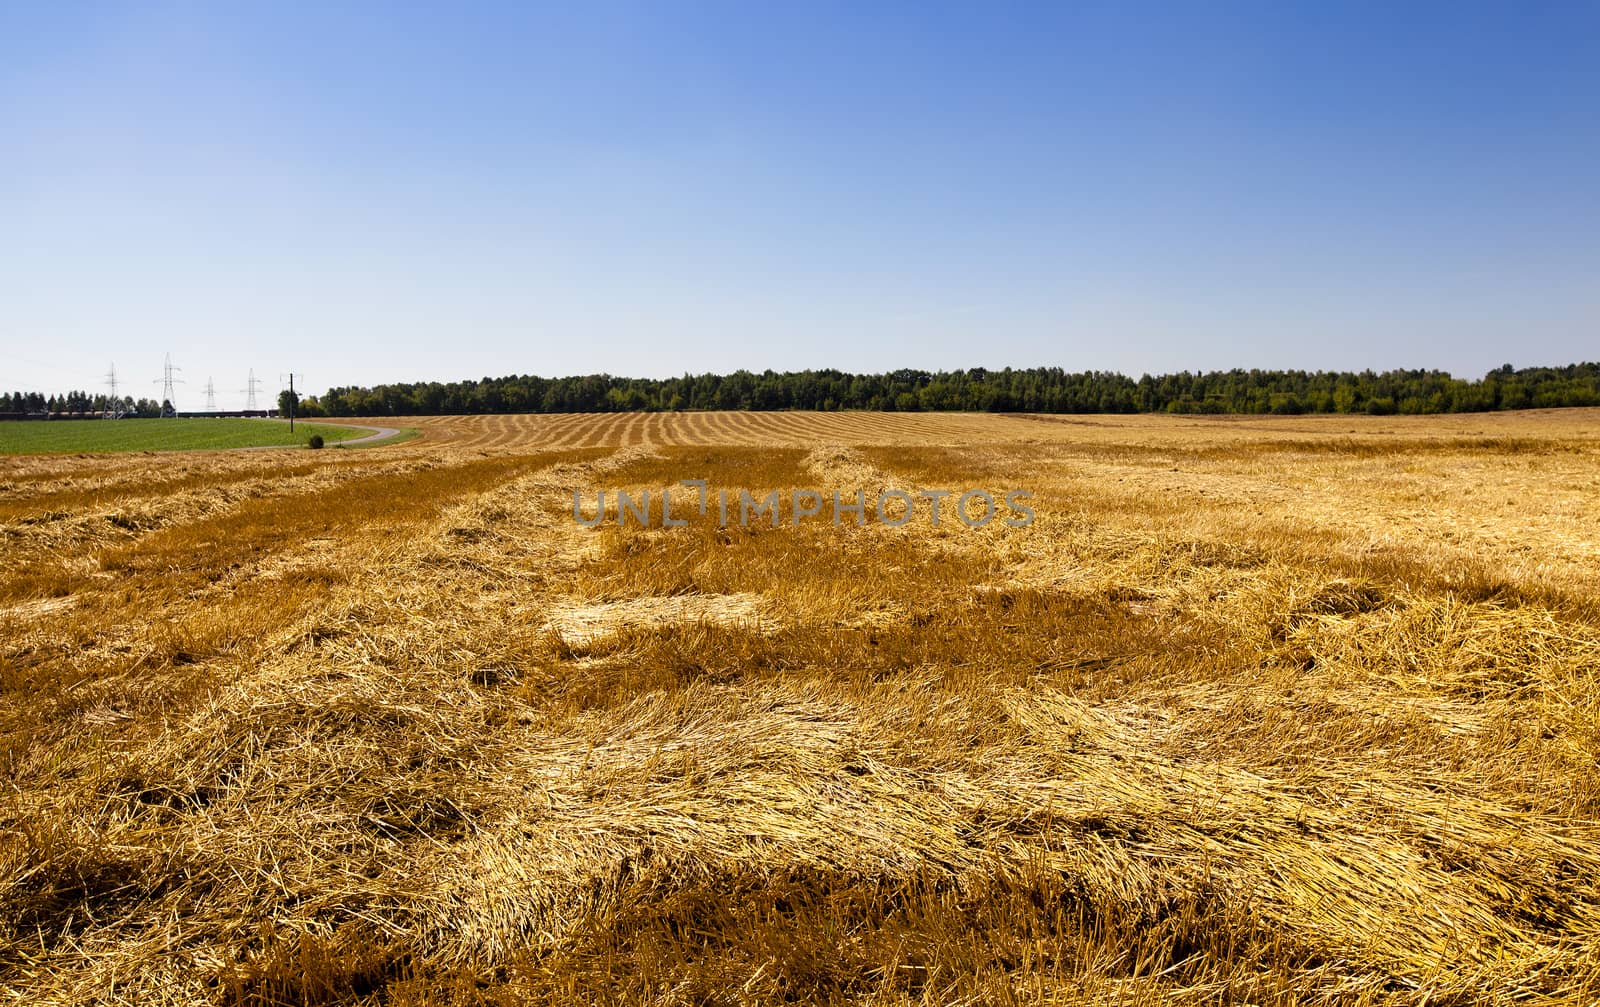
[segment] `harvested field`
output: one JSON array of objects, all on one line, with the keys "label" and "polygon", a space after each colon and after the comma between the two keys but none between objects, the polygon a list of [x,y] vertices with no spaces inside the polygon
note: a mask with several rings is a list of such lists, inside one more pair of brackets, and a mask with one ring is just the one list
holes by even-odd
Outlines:
[{"label": "harvested field", "polygon": [[[687,413],[399,418],[419,439],[367,450],[0,458],[0,993],[26,1004],[1012,1003],[1017,1004],[1600,1003],[1600,411],[1566,410],[1420,418],[1064,417],[840,413]],[[969,527],[918,497],[906,525],[789,518],[794,490],[1029,490],[1032,524]],[[781,524],[718,522],[717,489],[779,492]],[[676,527],[617,521],[616,492],[670,489]],[[591,518],[601,491],[609,517],[590,529],[573,518],[574,491]],[[708,481],[705,513],[683,479]]]}]

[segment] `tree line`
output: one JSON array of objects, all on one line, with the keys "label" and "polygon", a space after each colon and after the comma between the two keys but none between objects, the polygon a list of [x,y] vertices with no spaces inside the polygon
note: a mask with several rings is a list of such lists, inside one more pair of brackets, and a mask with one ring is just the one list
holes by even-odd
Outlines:
[{"label": "tree line", "polygon": [[853,374],[834,370],[686,375],[663,379],[626,378],[603,374],[557,378],[524,375],[451,382],[402,383],[333,388],[319,399],[306,398],[300,408],[304,415],[375,416],[541,412],[595,412],[699,410],[836,410],[1133,413],[1138,412],[1280,414],[1319,413],[1411,414],[1600,405],[1600,362],[1550,368],[1498,368],[1479,380],[1460,380],[1443,371],[1401,370],[1373,373],[1242,370],[1129,377],[1111,371],[1068,372],[1060,368],[943,371],[901,370],[880,374]]},{"label": "tree line", "polygon": [[[302,397],[295,411],[302,416],[388,416],[542,412],[597,412],[703,410],[844,410],[1087,413],[1198,413],[1287,414],[1320,413],[1413,414],[1600,405],[1600,363],[1582,363],[1561,367],[1497,368],[1478,380],[1464,380],[1436,370],[1338,372],[1254,369],[1170,374],[1133,379],[1110,371],[1069,372],[1060,368],[936,371],[903,369],[881,374],[855,374],[832,370],[685,375],[663,379],[624,378],[605,374],[552,378],[524,375],[451,382],[398,383],[333,388],[321,397]],[[103,412],[106,398],[77,392],[48,398],[35,392],[0,395],[0,413]],[[159,415],[160,403],[127,399],[128,409],[138,415]]]},{"label": "tree line", "polygon": [[48,395],[37,392],[0,393],[0,415],[88,415],[111,414],[141,417],[158,417],[163,415],[163,402],[147,398],[135,398],[131,396],[112,397],[103,393],[93,394],[82,391],[72,391],[64,393]]}]

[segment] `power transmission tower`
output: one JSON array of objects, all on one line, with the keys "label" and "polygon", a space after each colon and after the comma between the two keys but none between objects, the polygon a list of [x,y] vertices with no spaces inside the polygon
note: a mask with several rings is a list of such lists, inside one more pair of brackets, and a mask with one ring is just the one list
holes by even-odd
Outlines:
[{"label": "power transmission tower", "polygon": [[165,357],[163,378],[158,381],[163,384],[163,416],[170,405],[173,418],[177,415],[174,386],[177,383],[184,383],[182,379],[175,379],[172,374],[176,371],[181,371],[181,368],[172,364],[169,352]]},{"label": "power transmission tower", "polygon": [[208,376],[207,384],[205,388],[206,402],[206,407],[207,411],[216,412],[216,404],[214,384],[212,378]]},{"label": "power transmission tower", "polygon": [[109,389],[109,397],[104,415],[107,418],[120,418],[122,414],[121,402],[118,398],[118,380],[116,374],[114,361],[106,375],[106,383]]},{"label": "power transmission tower", "polygon": [[256,411],[257,407],[256,391],[263,383],[255,377],[253,369],[249,370],[249,378],[246,389],[242,390],[246,392],[247,396],[246,410],[250,412]]}]

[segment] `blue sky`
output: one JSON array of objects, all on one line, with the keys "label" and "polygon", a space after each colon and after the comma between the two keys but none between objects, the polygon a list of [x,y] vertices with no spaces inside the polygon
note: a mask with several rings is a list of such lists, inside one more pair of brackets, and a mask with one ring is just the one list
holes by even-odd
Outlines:
[{"label": "blue sky", "polygon": [[715,4],[0,4],[0,388],[94,388],[112,361],[130,386],[154,395],[163,352],[185,368],[180,406],[196,408],[208,376],[235,406],[251,366],[274,390],[281,372],[306,373],[310,386],[519,373],[669,375],[704,370],[1058,365],[1133,373],[1236,367],[1439,367],[1470,377],[1497,367],[1600,358],[1600,4]]}]

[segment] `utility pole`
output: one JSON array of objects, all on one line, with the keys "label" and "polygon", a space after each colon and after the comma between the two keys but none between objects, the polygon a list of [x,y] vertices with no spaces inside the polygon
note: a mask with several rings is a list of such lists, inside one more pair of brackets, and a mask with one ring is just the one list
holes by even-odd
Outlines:
[{"label": "utility pole", "polygon": [[[291,371],[287,376],[289,397],[288,416],[291,433],[294,428],[296,397],[294,386],[294,375]],[[285,375],[280,373],[279,377],[280,383],[284,380]],[[302,373],[301,377],[303,382],[304,375]],[[280,392],[280,400],[283,398]]]},{"label": "utility pole", "polygon": [[163,378],[158,383],[163,383],[163,412],[170,404],[173,418],[177,416],[174,387],[175,383],[183,383],[183,379],[176,379],[172,376],[174,371],[181,371],[181,368],[172,364],[169,352],[165,357]]},{"label": "utility pole", "polygon": [[206,407],[207,411],[216,412],[216,402],[214,384],[212,378],[208,376],[207,384],[205,389],[206,399]]}]

